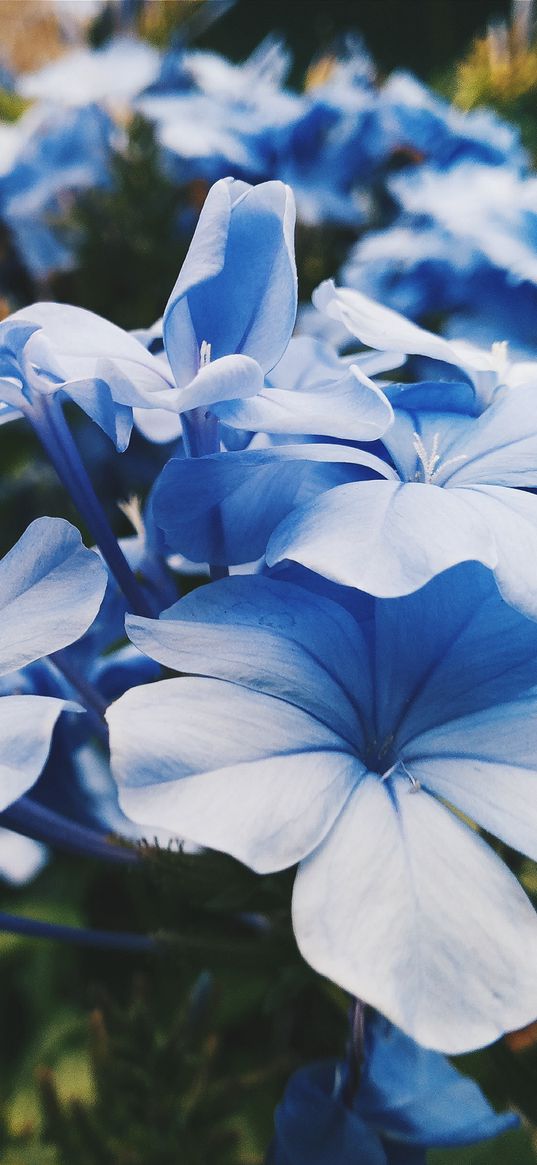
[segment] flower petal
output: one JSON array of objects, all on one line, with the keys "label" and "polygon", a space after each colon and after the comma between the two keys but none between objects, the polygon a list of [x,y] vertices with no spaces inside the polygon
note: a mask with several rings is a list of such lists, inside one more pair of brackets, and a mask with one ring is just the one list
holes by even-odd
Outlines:
[{"label": "flower petal", "polygon": [[326,383],[313,391],[290,391],[283,388],[266,388],[249,400],[230,401],[215,410],[223,423],[250,431],[283,434],[321,435],[356,441],[372,441],[382,436],[393,420],[393,412],[388,399],[373,381],[362,373],[358,365],[353,365],[343,378]]},{"label": "flower petal", "polygon": [[423,355],[457,366],[461,365],[461,356],[445,339],[423,329],[395,311],[369,298],[359,291],[348,288],[337,288],[332,280],[326,280],[317,287],[312,297],[315,308],[340,321],[364,344],[375,349]]},{"label": "flower petal", "polygon": [[497,556],[495,568],[495,577],[503,598],[532,620],[537,619],[537,593],[533,565],[537,560],[537,498],[531,493],[502,486],[480,486],[475,488],[467,486],[450,492],[457,494],[474,513],[483,526],[487,526],[494,538]]},{"label": "flower petal", "polygon": [[263,373],[258,363],[246,355],[226,355],[202,367],[192,381],[176,395],[177,407],[179,413],[204,405],[211,405],[220,402],[254,395],[260,391],[263,385]]},{"label": "flower petal", "polygon": [[5,674],[64,647],[76,640],[89,628],[98,613],[106,588],[107,572],[99,556],[83,545],[79,531],[63,519],[45,517],[32,522],[19,541],[0,563],[0,675]]},{"label": "flower petal", "polygon": [[360,687],[362,706],[371,707],[367,649],[360,628],[352,617],[337,604],[291,584],[260,577],[235,576],[195,590],[162,614],[158,620],[129,615],[126,620],[127,631],[133,643],[146,654],[175,670],[223,679],[281,698],[310,713],[348,740],[358,743],[361,738],[354,696]]},{"label": "flower petal", "polygon": [[378,1014],[368,1017],[366,1032],[366,1051],[355,1108],[367,1123],[396,1141],[427,1147],[462,1145],[497,1135],[518,1124],[518,1118],[512,1113],[496,1114],[475,1082],[461,1073],[443,1055],[422,1047]]},{"label": "flower petal", "polygon": [[0,810],[4,809],[28,790],[35,783],[46,762],[56,721],[63,710],[82,711],[78,706],[64,700],[52,697],[27,695],[11,695],[0,697]]},{"label": "flower petal", "polygon": [[156,523],[164,532],[170,549],[179,551],[193,561],[228,565],[253,561],[263,554],[268,538],[280,521],[297,502],[342,481],[376,473],[385,477],[394,475],[389,466],[373,455],[347,446],[302,444],[231,452],[190,459],[170,459],[156,484],[153,506]]},{"label": "flower petal", "polygon": [[514,848],[537,860],[537,688],[532,693],[507,705],[497,705],[443,724],[411,741],[401,752],[411,774],[425,787],[453,804],[487,830]]},{"label": "flower petal", "polygon": [[294,201],[291,190],[281,182],[273,181],[252,186],[228,177],[219,181],[209,191],[188,253],[164,313],[163,332],[166,349],[177,383],[181,386],[190,382],[198,369],[201,343],[210,343],[212,360],[232,354],[245,354],[257,361],[265,372],[274,366],[283,354],[291,335],[296,315],[296,272],[293,247]]},{"label": "flower petal", "polygon": [[261,873],[292,865],[322,840],[364,769],[360,762],[342,749],[340,738],[307,714],[281,700],[228,683],[206,679],[178,679],[132,689],[108,709],[113,773],[118,783],[121,807],[128,817],[149,828],[159,824],[202,845],[224,850]]},{"label": "flower petal", "polygon": [[514,877],[482,839],[422,790],[414,793],[408,780],[392,781],[390,790],[374,776],[364,777],[320,848],[301,865],[295,884],[293,911],[295,932],[302,954],[316,970],[375,1007],[424,1046],[455,1054],[489,1043],[506,1031],[527,1025],[537,1014],[537,916]]},{"label": "flower petal", "polygon": [[497,556],[493,534],[466,501],[462,491],[453,492],[429,485],[414,483],[403,484],[390,481],[371,481],[341,485],[324,492],[291,511],[274,532],[268,543],[266,557],[270,566],[289,558],[339,583],[356,587],[380,597],[393,597],[417,590],[437,574],[462,561],[477,560],[492,568],[496,566]]}]

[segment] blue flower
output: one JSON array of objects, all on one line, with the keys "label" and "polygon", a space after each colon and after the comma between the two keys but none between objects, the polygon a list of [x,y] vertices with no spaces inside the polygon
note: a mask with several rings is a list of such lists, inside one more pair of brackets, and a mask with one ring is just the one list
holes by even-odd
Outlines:
[{"label": "blue flower", "polygon": [[73,243],[68,231],[61,227],[61,217],[80,191],[105,185],[110,181],[109,168],[113,123],[104,111],[93,105],[74,110],[45,107],[30,110],[14,125],[9,127],[13,153],[10,164],[4,164],[0,180],[0,216],[10,229],[22,262],[34,279],[43,280],[56,271],[68,269],[73,266]]},{"label": "blue flower", "polygon": [[37,303],[22,309],[0,322],[0,398],[9,409],[5,419],[23,414],[38,427],[41,415],[41,404],[58,394],[69,397],[93,419],[123,452],[128,444],[133,421],[132,408],[159,409],[176,408],[171,375],[165,361],[153,355],[134,337],[96,314],[74,306],[54,303]]},{"label": "blue flower", "polygon": [[291,191],[280,182],[269,182],[254,186],[232,179],[225,179],[212,186],[205,203],[189,250],[163,316],[163,341],[176,383],[181,390],[179,411],[255,394],[262,387],[263,377],[280,360],[288,344],[296,316],[297,282],[293,243],[294,205]]},{"label": "blue flower", "polygon": [[92,102],[100,102],[121,107],[129,106],[135,96],[154,81],[158,74],[160,66],[160,56],[157,50],[146,42],[130,36],[113,38],[100,48],[83,47],[77,48],[33,73],[25,73],[18,78],[17,91],[25,98],[70,106],[85,106]]},{"label": "blue flower", "polygon": [[533,423],[536,391],[534,373],[522,364],[519,382],[512,388],[505,387],[493,364],[503,360],[503,351],[492,353],[487,363],[476,350],[458,348],[351,290],[322,285],[316,301],[341,318],[362,341],[380,347],[395,347],[452,364],[465,365],[475,385],[438,383],[407,386],[390,392],[392,404],[399,404],[395,424],[382,438],[396,472],[396,479],[351,483],[326,490],[293,509],[272,535],[266,551],[269,566],[289,558],[336,581],[386,597],[411,593],[438,573],[461,561],[476,560],[492,569],[504,598],[532,618],[537,618],[537,601],[529,563],[537,549],[537,502],[530,490],[537,485],[537,432]]},{"label": "blue flower", "polygon": [[[96,616],[105,591],[107,574],[98,556],[84,547],[78,531],[63,519],[41,518],[32,523],[16,545],[0,562],[0,609],[2,616],[0,635],[0,675],[7,676],[30,663],[59,650],[80,637],[91,624]],[[49,696],[8,694],[0,697],[0,809],[4,808],[28,790],[40,774],[48,755],[53,730],[58,717],[64,708],[74,708],[68,701]]]},{"label": "blue flower", "polygon": [[331,600],[292,583],[259,577],[234,577],[199,589],[177,603],[159,621],[128,617],[128,633],[139,649],[168,667],[194,674],[189,678],[167,680],[133,689],[108,709],[113,768],[125,814],[146,827],[161,825],[200,844],[224,850],[263,874],[300,863],[293,896],[294,929],[301,952],[316,970],[375,1007],[426,1046],[456,1053],[485,1044],[537,1015],[537,916],[513,875],[459,812],[522,853],[537,858],[536,740],[537,626],[503,602],[488,570],[470,562],[440,575],[414,595],[386,602],[351,592],[356,617]]},{"label": "blue flower", "polygon": [[358,1089],[351,1103],[342,1098],[348,1068],[343,1062],[327,1061],[301,1068],[291,1078],[275,1115],[275,1136],[269,1165],[385,1165],[421,1165],[425,1160],[425,1150],[430,1147],[460,1146],[496,1136],[517,1125],[517,1118],[510,1114],[496,1115],[474,1082],[460,1074],[443,1056],[421,1047],[378,1014],[367,1018],[364,1053]]}]

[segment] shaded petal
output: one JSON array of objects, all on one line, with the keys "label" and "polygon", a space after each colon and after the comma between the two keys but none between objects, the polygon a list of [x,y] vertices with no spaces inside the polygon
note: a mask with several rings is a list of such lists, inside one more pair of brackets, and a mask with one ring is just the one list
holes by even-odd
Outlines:
[{"label": "shaded petal", "polygon": [[537,683],[537,626],[503,601],[492,574],[478,563],[464,563],[430,581],[423,589],[402,598],[375,602],[375,652],[377,723],[381,738],[391,735],[396,753],[411,739],[436,726],[444,726],[448,721],[508,702],[525,693]]},{"label": "shaded petal", "polygon": [[461,1073],[443,1056],[418,1044],[380,1015],[368,1018],[366,1033],[366,1058],[354,1107],[366,1122],[390,1137],[412,1145],[437,1146],[463,1145],[498,1135],[519,1123],[517,1117],[510,1113],[496,1114],[475,1082]]},{"label": "shaded petal", "polygon": [[300,501],[343,481],[374,473],[387,477],[394,474],[389,465],[372,455],[346,446],[302,444],[217,454],[194,459],[171,459],[164,468],[155,488],[154,513],[157,524],[164,531],[170,549],[179,551],[193,561],[228,565],[253,561],[263,554],[269,536],[283,517]]},{"label": "shaded petal", "polygon": [[119,785],[120,805],[129,818],[149,828],[159,824],[202,845],[224,850],[261,873],[292,865],[324,837],[365,767],[346,751],[338,736],[308,715],[281,700],[222,681],[196,678],[164,681],[130,690],[108,709],[113,773]]},{"label": "shaded petal", "polygon": [[76,640],[86,631],[96,617],[105,592],[108,575],[100,557],[83,545],[79,531],[63,519],[45,517],[32,522],[19,541],[0,563],[0,674],[5,674],[64,647]]},{"label": "shaded petal", "polygon": [[441,725],[409,742],[402,751],[403,758],[413,776],[428,789],[449,801],[484,828],[514,848],[537,860],[537,688],[532,693],[507,705],[498,705]]},{"label": "shaded petal", "polygon": [[452,486],[488,484],[503,486],[523,486],[529,488],[537,485],[537,386],[531,385],[507,390],[494,400],[450,448],[449,457],[461,455],[461,459],[453,465],[448,475],[443,475],[443,483]]},{"label": "shaded petal", "polygon": [[210,405],[227,400],[255,395],[263,386],[263,373],[258,363],[247,355],[229,355],[224,356],[201,368],[191,383],[177,394],[177,407],[179,412],[184,412],[202,405]]},{"label": "shaded petal", "polygon": [[265,372],[272,368],[283,354],[291,335],[296,315],[297,287],[293,240],[295,212],[293,195],[289,187],[276,180],[254,186],[229,178],[219,180],[209,191],[188,253],[164,313],[163,332],[166,349],[177,383],[182,386],[192,379],[198,369],[200,348],[203,340],[211,345],[212,360],[235,353],[248,355],[258,362]]},{"label": "shaded petal", "polygon": [[455,493],[433,486],[415,483],[402,484],[390,481],[371,481],[341,485],[324,492],[291,511],[274,532],[268,543],[266,556],[269,566],[289,558],[339,583],[356,587],[381,597],[393,597],[417,590],[437,574],[462,561],[477,560],[492,568],[496,565],[497,555],[493,535],[465,499],[462,490]]},{"label": "shaded petal", "polygon": [[490,530],[496,546],[497,560],[495,567],[495,578],[504,599],[532,620],[537,619],[537,591],[533,564],[537,561],[537,497],[524,491],[501,486],[481,486],[476,488],[466,487],[452,492],[463,498],[466,506],[473,510],[478,520]]},{"label": "shaded petal", "polygon": [[352,617],[337,604],[291,584],[260,577],[235,576],[193,591],[155,620],[129,615],[126,620],[127,633],[138,648],[167,667],[226,680],[279,697],[309,712],[346,739],[358,743],[363,739],[354,700],[357,688],[361,689],[362,706],[371,707],[370,674],[366,647],[360,628]]},{"label": "shaded petal", "polygon": [[11,695],[0,698],[0,810],[4,809],[28,790],[35,783],[43,768],[48,757],[53,731],[57,720],[62,710],[83,711],[75,705],[58,698],[28,695]]},{"label": "shaded petal", "polygon": [[[73,382],[67,389],[67,394],[106,434],[114,443],[119,452],[124,452],[128,446],[133,424],[133,416],[132,409],[128,406],[115,403],[112,397],[109,385],[99,380]],[[143,409],[144,413],[151,413],[155,410]]]},{"label": "shaded petal", "polygon": [[69,305],[42,302],[16,312],[12,319],[38,326],[23,347],[24,370],[35,391],[56,391],[59,387],[69,394],[70,387],[93,380],[105,382],[116,404],[143,407],[174,407],[173,383],[164,362],[149,352],[134,336],[92,312]]},{"label": "shaded petal", "polygon": [[393,420],[392,407],[383,392],[361,372],[359,366],[353,365],[345,376],[322,385],[314,391],[291,391],[281,388],[266,388],[250,400],[231,401],[215,410],[220,419],[227,424],[248,430],[279,434],[325,435],[348,440],[374,440],[381,437]]},{"label": "shaded petal", "polygon": [[313,303],[318,310],[343,323],[354,336],[369,347],[381,350],[423,355],[457,366],[461,366],[461,355],[444,339],[423,329],[395,311],[371,299],[357,290],[348,288],[337,288],[332,280],[326,280],[317,287],[312,296]]},{"label": "shaded petal", "polygon": [[455,1054],[489,1043],[506,1031],[525,1026],[537,1015],[537,916],[513,875],[481,839],[423,790],[413,794],[408,781],[392,781],[390,790],[374,776],[364,777],[318,851],[301,865],[295,884],[293,910],[295,932],[302,954],[316,970],[375,1007],[424,1046]]},{"label": "shaded petal", "polygon": [[293,1075],[287,1085],[284,1096],[275,1113],[275,1136],[269,1161],[270,1165],[359,1165],[387,1165],[387,1158],[378,1137],[357,1114],[345,1107],[336,1094],[336,1065],[332,1063],[318,1063],[301,1069]]}]

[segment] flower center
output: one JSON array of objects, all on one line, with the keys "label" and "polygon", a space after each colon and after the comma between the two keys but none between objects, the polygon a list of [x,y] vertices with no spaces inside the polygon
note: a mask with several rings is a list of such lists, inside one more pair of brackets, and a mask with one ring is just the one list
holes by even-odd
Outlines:
[{"label": "flower center", "polygon": [[466,455],[462,454],[443,461],[439,452],[440,438],[440,432],[435,432],[431,448],[428,452],[420,434],[413,432],[413,446],[417,456],[417,464],[415,474],[415,481],[427,484],[439,485],[439,477],[449,466],[466,459]]}]

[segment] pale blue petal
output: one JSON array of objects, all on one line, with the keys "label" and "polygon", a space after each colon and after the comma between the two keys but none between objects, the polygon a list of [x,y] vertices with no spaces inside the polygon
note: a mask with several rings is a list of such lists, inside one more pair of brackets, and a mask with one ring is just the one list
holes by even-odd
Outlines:
[{"label": "pale blue petal", "polygon": [[354,336],[369,347],[381,350],[423,355],[457,366],[461,365],[461,356],[446,340],[421,328],[395,311],[369,298],[359,291],[348,288],[336,288],[332,280],[326,280],[317,287],[312,296],[315,307],[332,318],[342,322]]},{"label": "pale blue petal", "polygon": [[392,408],[384,393],[362,373],[358,365],[352,365],[343,377],[320,385],[313,391],[290,391],[284,388],[266,388],[253,398],[226,403],[215,410],[220,419],[227,424],[251,431],[284,434],[323,435],[349,440],[373,441],[382,436],[393,420]]},{"label": "pale blue petal", "polygon": [[209,192],[185,261],[164,313],[163,330],[166,349],[177,383],[181,386],[190,382],[198,369],[200,348],[203,341],[211,345],[211,359],[237,353],[249,355],[267,372],[277,363],[289,342],[296,315],[296,272],[293,246],[294,200],[290,189],[280,182],[267,182],[254,186],[228,178],[216,183]]},{"label": "pale blue petal", "polygon": [[337,486],[292,510],[271,536],[266,555],[269,566],[290,558],[338,583],[355,587],[381,597],[393,597],[417,590],[437,574],[464,560],[477,560],[492,568],[496,565],[497,555],[493,534],[465,500],[462,490],[456,492],[418,483],[403,484],[390,481],[371,481]]},{"label": "pale blue petal", "polygon": [[0,698],[0,810],[4,809],[28,790],[35,783],[46,762],[56,721],[63,710],[83,711],[76,706],[64,700],[46,696],[20,695],[8,695]]},{"label": "pale blue petal", "polygon": [[0,674],[5,674],[66,646],[80,637],[92,623],[98,612],[106,588],[107,572],[99,556],[83,545],[79,531],[62,518],[41,518],[32,523],[15,546],[0,562]]},{"label": "pale blue petal", "polygon": [[47,861],[48,852],[45,846],[32,839],[0,827],[0,877],[9,884],[15,886],[21,886],[31,881],[42,869]]},{"label": "pale blue petal", "polygon": [[451,491],[471,509],[480,523],[487,526],[494,538],[497,557],[495,568],[495,578],[504,599],[532,620],[537,619],[537,594],[534,565],[537,560],[537,497],[532,493],[506,487],[492,486],[466,487]]},{"label": "pale blue petal", "polygon": [[432,580],[425,588],[403,598],[375,602],[375,651],[377,723],[381,738],[391,735],[396,750],[406,745],[408,741],[437,726],[442,730],[447,721],[501,705],[522,695],[537,683],[537,625],[529,621],[502,600],[492,574],[478,563],[464,563]]},{"label": "pale blue petal", "polygon": [[116,403],[132,407],[174,407],[175,395],[165,362],[154,356],[132,335],[94,313],[74,306],[54,303],[37,303],[14,314],[13,320],[38,326],[26,343],[23,350],[25,375],[35,391],[51,392],[61,388],[68,393],[71,386],[92,380],[102,381],[107,385]]},{"label": "pale blue petal", "polygon": [[[68,396],[73,401],[101,428],[114,443],[119,452],[124,452],[128,446],[133,424],[133,416],[132,409],[126,405],[116,404],[112,397],[109,385],[102,381],[93,379],[88,381],[77,381],[67,387],[66,391]],[[147,408],[144,412],[154,412]]]},{"label": "pale blue petal", "polygon": [[512,874],[481,838],[424,791],[413,792],[409,780],[392,781],[390,790],[374,776],[363,778],[322,845],[299,868],[293,898],[294,929],[300,949],[313,968],[380,1011],[424,1046],[456,1054],[491,1042],[507,1031],[525,1026],[537,1016],[537,915]]},{"label": "pale blue petal", "polygon": [[188,678],[161,682],[132,689],[108,709],[113,773],[118,783],[121,808],[129,818],[148,828],[160,825],[199,844],[223,850],[262,873],[292,865],[322,840],[365,768],[358,759],[343,751],[340,738],[317,720],[279,699],[218,680]]},{"label": "pale blue petal", "polygon": [[233,400],[237,398],[253,396],[263,388],[263,373],[258,363],[246,355],[228,355],[220,358],[202,367],[192,381],[179,392],[176,397],[178,412],[183,412],[204,405],[211,405],[221,401]]},{"label": "pale blue petal", "polygon": [[447,799],[488,831],[518,850],[537,861],[537,688],[525,698],[521,697],[507,705],[499,705],[445,723],[408,742],[401,752],[409,771],[422,785],[441,797]]},{"label": "pale blue petal", "polygon": [[452,486],[488,484],[502,486],[523,486],[528,488],[537,486],[537,386],[532,385],[504,390],[471,425],[450,448],[449,458],[460,456],[457,461],[453,461],[448,473],[443,474],[442,483]]},{"label": "pale blue petal", "polygon": [[223,679],[279,697],[312,714],[359,749],[364,740],[354,698],[359,687],[362,707],[371,708],[370,676],[366,646],[360,628],[352,617],[337,604],[291,584],[260,577],[236,576],[193,591],[155,620],[129,615],[126,620],[127,633],[137,648],[167,667],[180,671]]},{"label": "pale blue petal", "polygon": [[263,554],[268,538],[283,517],[299,502],[344,481],[374,472],[386,477],[394,474],[387,464],[370,454],[347,446],[300,444],[218,454],[195,459],[172,459],[166,465],[155,488],[154,513],[157,524],[164,532],[170,549],[177,550],[193,561],[228,565],[254,561]]}]

